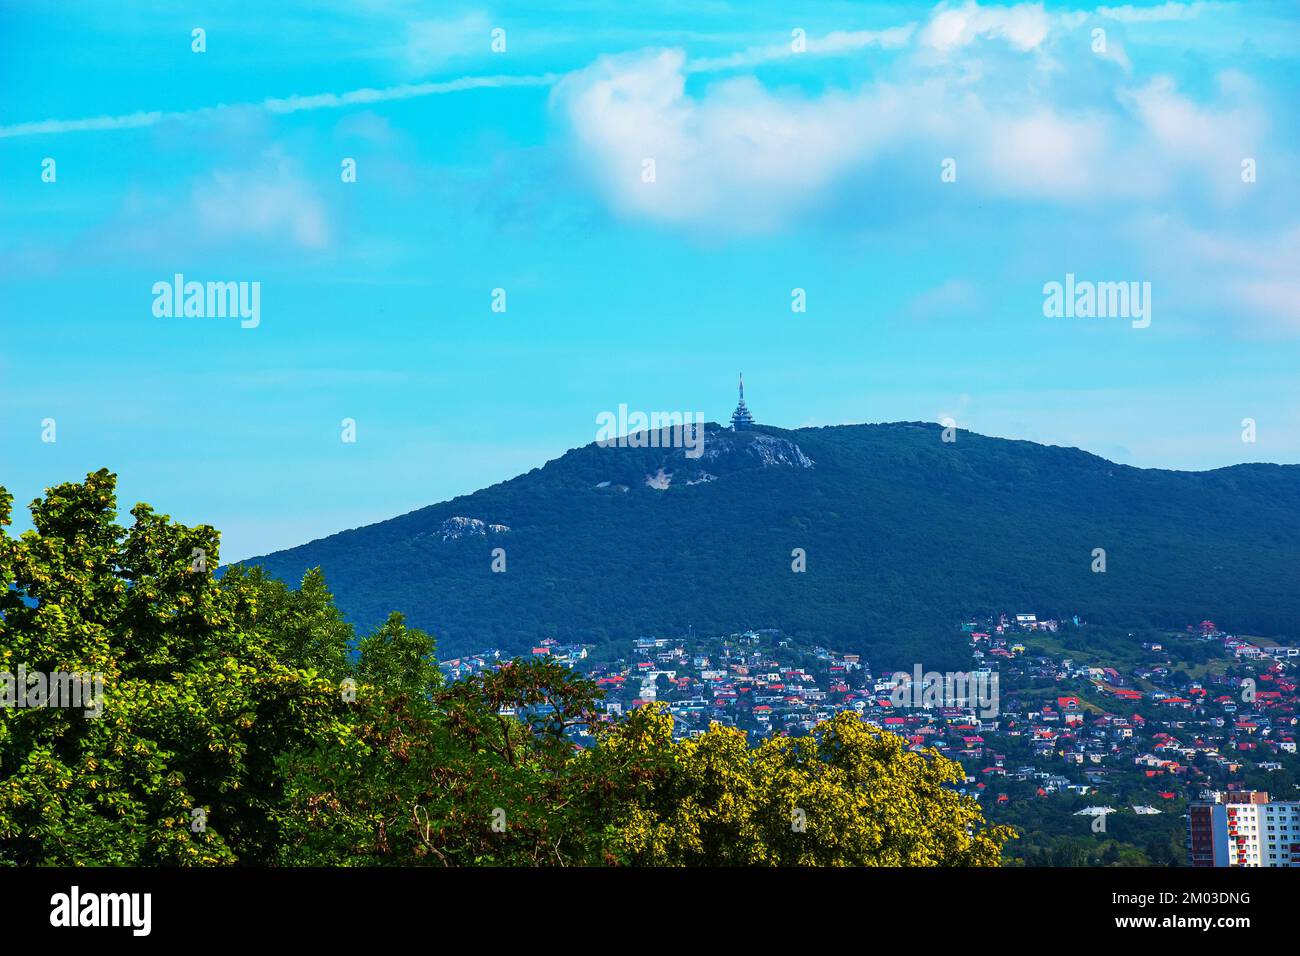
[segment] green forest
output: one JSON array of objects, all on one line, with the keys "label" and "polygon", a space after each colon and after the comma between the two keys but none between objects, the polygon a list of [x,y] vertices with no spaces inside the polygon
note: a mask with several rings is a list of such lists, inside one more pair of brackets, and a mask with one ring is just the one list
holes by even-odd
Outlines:
[{"label": "green forest", "polygon": [[[708,425],[702,456],[692,460],[682,449],[584,446],[514,479],[463,497],[247,562],[291,582],[317,566],[324,570],[346,619],[364,630],[382,623],[391,609],[401,608],[411,624],[435,632],[447,657],[495,648],[518,655],[544,637],[597,645],[653,634],[726,634],[749,628],[776,628],[796,639],[889,660],[924,660],[933,666],[959,668],[969,653],[951,623],[998,609],[1064,619],[1079,613],[1096,625],[1177,627],[1208,617],[1241,633],[1284,634],[1300,615],[1300,596],[1289,571],[1300,564],[1300,466],[1244,465],[1197,473],[1130,468],[1075,449],[985,437],[958,429],[947,443],[937,424],[899,423],[735,432]],[[454,516],[505,526],[509,531],[444,540],[439,528]],[[672,480],[666,489],[646,485],[662,469]],[[791,570],[796,547],[806,554],[806,572]],[[505,573],[493,572],[493,549],[505,552]],[[1105,571],[1095,571],[1095,549],[1105,551]]]}]

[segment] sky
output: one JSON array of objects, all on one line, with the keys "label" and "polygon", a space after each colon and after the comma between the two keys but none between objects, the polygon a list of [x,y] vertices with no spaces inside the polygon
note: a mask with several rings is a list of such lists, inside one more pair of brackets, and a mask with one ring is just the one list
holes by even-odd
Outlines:
[{"label": "sky", "polygon": [[[602,411],[682,411],[725,422],[744,371],[747,403],[758,422],[784,427],[945,419],[984,434],[1078,447],[1132,466],[1204,470],[1249,461],[1300,463],[1300,11],[1289,1],[1114,6],[721,2],[494,4],[353,0],[313,3],[0,3],[0,482],[16,496],[16,530],[30,527],[24,506],[49,486],[106,466],[119,476],[119,506],[145,501],[178,520],[222,529],[222,560],[239,560],[410,511],[523,473],[596,438]],[[1147,289],[1148,319],[1046,315],[1044,287],[1067,278]],[[161,314],[155,284],[188,281],[258,283],[258,319]]]}]

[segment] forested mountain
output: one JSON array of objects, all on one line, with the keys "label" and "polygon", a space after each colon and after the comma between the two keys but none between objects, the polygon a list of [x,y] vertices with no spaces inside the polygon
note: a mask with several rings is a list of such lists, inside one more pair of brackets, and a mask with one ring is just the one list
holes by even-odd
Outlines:
[{"label": "forested mountain", "polygon": [[[1178,626],[1207,617],[1243,633],[1292,634],[1300,620],[1300,466],[1250,464],[1197,473],[1131,468],[1073,449],[986,437],[960,430],[946,443],[937,424],[899,423],[785,430],[763,426],[739,433],[710,424],[698,458],[681,448],[587,446],[476,493],[250,561],[291,582],[318,565],[349,619],[369,628],[397,608],[437,636],[443,657],[490,647],[519,653],[545,636],[600,644],[643,634],[716,633],[768,626],[870,655],[881,664],[966,658],[952,625],[963,615],[1032,609],[1041,616],[1081,614],[1096,622]],[[493,572],[493,550],[504,549],[505,573]],[[791,570],[797,547],[806,553],[806,572]],[[1105,550],[1105,573],[1093,571],[1097,548]]]}]

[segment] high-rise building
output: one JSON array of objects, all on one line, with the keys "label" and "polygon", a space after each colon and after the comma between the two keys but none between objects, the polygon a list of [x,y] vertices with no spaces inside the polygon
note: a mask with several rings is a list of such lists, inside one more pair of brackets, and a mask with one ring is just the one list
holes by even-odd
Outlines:
[{"label": "high-rise building", "polygon": [[739,386],[739,403],[731,417],[731,425],[734,430],[753,428],[754,421],[745,404],[743,389],[743,374],[741,372]]},{"label": "high-rise building", "polygon": [[1194,867],[1300,867],[1300,801],[1270,801],[1268,793],[1259,791],[1206,792],[1203,800],[1189,805],[1188,838],[1190,865]]}]

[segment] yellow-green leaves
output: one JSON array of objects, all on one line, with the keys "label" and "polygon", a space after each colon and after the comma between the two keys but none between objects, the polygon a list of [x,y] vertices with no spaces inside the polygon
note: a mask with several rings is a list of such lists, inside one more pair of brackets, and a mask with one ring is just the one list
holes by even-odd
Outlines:
[{"label": "yellow-green leaves", "polygon": [[595,772],[609,776],[617,783],[606,804],[614,820],[607,849],[618,862],[652,865],[807,865],[838,866],[998,865],[1002,843],[1013,835],[1007,828],[987,827],[977,804],[949,787],[963,778],[959,766],[935,754],[913,754],[902,739],[876,729],[851,714],[842,714],[816,728],[811,737],[774,737],[751,749],[739,731],[716,725],[695,740],[671,741],[671,717],[656,708],[645,708],[604,733],[599,751],[588,756]]}]

